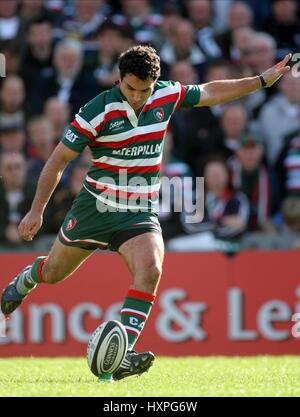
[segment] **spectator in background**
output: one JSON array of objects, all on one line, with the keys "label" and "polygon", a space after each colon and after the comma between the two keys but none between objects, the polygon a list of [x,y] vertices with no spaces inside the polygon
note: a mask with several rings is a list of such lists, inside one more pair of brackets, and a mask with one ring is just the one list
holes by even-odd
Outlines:
[{"label": "spectator in background", "polygon": [[256,32],[250,27],[242,27],[234,29],[231,34],[232,40],[231,47],[229,53],[230,60],[235,63],[239,64],[245,67],[249,67],[248,60],[247,62],[249,53],[251,53],[251,49],[253,41],[253,36],[254,38]]},{"label": "spectator in background", "polygon": [[[276,44],[273,38],[266,33],[253,31],[249,28],[242,28],[234,30],[234,48],[232,52],[235,54],[235,60],[237,64],[239,64],[243,74],[237,75],[237,77],[244,76],[251,76],[261,73],[271,66],[275,65]],[[255,118],[257,118],[259,112],[263,105],[271,96],[277,92],[277,86],[266,89],[261,89],[248,96],[247,98],[242,98],[241,101],[247,109],[248,114]]]},{"label": "spectator in background", "polygon": [[248,54],[245,58],[245,64],[249,66],[253,72],[253,74],[260,74],[268,68],[274,65],[276,60],[276,43],[273,37],[267,33],[261,32],[254,32],[251,43],[249,46]]},{"label": "spectator in background", "polygon": [[55,18],[55,14],[45,7],[46,2],[42,0],[21,0],[19,10],[19,15],[21,19],[21,24],[26,31],[28,29],[28,25],[33,21],[46,21],[53,22]]},{"label": "spectator in background", "polygon": [[161,50],[161,48],[162,44],[167,43],[165,42],[171,43],[173,31],[173,29],[176,25],[177,22],[182,19],[182,17],[178,9],[175,5],[168,3],[162,10],[162,22],[160,27],[161,37],[161,44],[160,44],[158,49]]},{"label": "spectator in background", "polygon": [[136,45],[133,32],[129,29],[126,29],[122,31],[122,45],[121,52],[123,52],[133,46]]},{"label": "spectator in background", "polygon": [[68,104],[62,102],[56,97],[50,97],[45,103],[43,115],[48,119],[51,124],[54,131],[54,135],[55,141],[56,145],[60,141],[64,134],[70,120],[70,109]]},{"label": "spectator in background", "polygon": [[94,74],[99,86],[99,93],[111,87],[118,78],[119,76],[119,72],[117,62],[119,56],[123,49],[123,37],[122,29],[118,26],[112,23],[104,23],[99,29],[95,36],[95,39],[99,46],[99,50],[97,66]]},{"label": "spectator in background", "polygon": [[233,40],[233,34],[237,29],[244,28],[251,28],[253,23],[253,14],[251,9],[246,3],[241,1],[236,1],[232,6],[229,13],[228,24],[228,28],[225,32],[218,34],[215,38],[217,43],[221,49],[223,58],[230,60],[232,56]]},{"label": "spectator in background", "polygon": [[280,211],[273,218],[271,223],[267,225],[268,233],[254,233],[244,237],[241,243],[241,247],[244,249],[261,249],[265,250],[280,249],[300,249],[300,198],[288,197],[281,203]]},{"label": "spectator in background", "polygon": [[220,124],[223,132],[222,148],[220,148],[220,153],[227,159],[235,154],[236,151],[240,145],[239,140],[243,133],[247,130],[248,122],[247,114],[245,109],[243,105],[237,103],[226,106],[220,120]]},{"label": "spectator in background", "polygon": [[[196,176],[203,177],[203,165],[208,156],[220,152],[223,148],[222,132],[219,121],[219,118],[223,110],[223,106],[215,106],[211,107],[204,107],[187,109],[187,108],[178,109],[174,114],[170,124],[170,132],[172,135],[174,143],[174,155],[185,162],[187,162]],[[181,82],[183,85],[188,84],[198,84],[198,75],[190,63],[183,61],[172,64],[170,75],[173,80]],[[207,69],[206,78],[206,83],[215,79],[227,79],[231,78],[231,68],[226,61],[218,61],[209,65]]]},{"label": "spectator in background", "polygon": [[150,43],[156,47],[160,42],[160,36],[159,29],[162,23],[162,15],[153,13],[151,9],[151,2],[148,0],[122,0],[121,5],[121,14],[116,14],[111,17],[114,23],[126,29],[128,27],[133,32],[136,43],[142,44],[146,44]]},{"label": "spectator in background", "polygon": [[176,62],[183,60],[187,61],[194,67],[198,74],[198,78],[202,83],[203,79],[206,59],[196,42],[195,33],[193,26],[188,20],[180,19],[181,20],[176,20],[170,34],[170,40],[163,44],[160,52],[161,64],[161,79],[169,79],[170,74],[169,73],[170,66]]},{"label": "spectator in background", "polygon": [[47,232],[53,234],[57,234],[61,226],[63,220],[70,209],[72,205],[74,199],[81,189],[89,167],[89,164],[83,162],[79,162],[73,169],[68,182],[67,186],[61,189],[56,191],[51,201],[45,220],[45,227],[47,228]]},{"label": "spectator in background", "polygon": [[229,15],[231,8],[235,1],[236,0],[212,0],[213,6],[213,26],[216,32],[217,33],[221,33],[225,31],[228,27],[228,21]]},{"label": "spectator in background", "polygon": [[242,1],[235,1],[232,5],[231,9],[230,9],[228,22],[229,26],[229,29],[234,30],[238,28],[245,27],[252,27],[253,25],[253,14],[252,10],[248,4],[246,2]]},{"label": "spectator in background", "polygon": [[[255,32],[250,47],[248,58],[246,62],[251,69],[253,74],[260,74],[268,68],[276,63],[276,43],[274,39],[270,34],[263,32]],[[276,92],[277,92],[277,85],[268,89],[264,90],[267,98],[268,98]]]},{"label": "spectator in background", "polygon": [[44,68],[51,67],[52,64],[53,52],[52,27],[50,21],[40,18],[41,19],[36,19],[29,22],[27,30],[27,47],[22,59],[21,71],[21,75],[25,83],[27,95],[28,95],[41,72]]},{"label": "spectator in background", "polygon": [[247,132],[243,134],[239,141],[239,146],[235,153],[235,155],[229,162],[232,173],[232,183],[235,190],[243,192],[248,198],[250,205],[250,213],[248,225],[248,230],[251,231],[263,230],[264,225],[267,223],[271,210],[271,186],[269,176],[267,170],[262,161],[263,157],[263,147],[262,142],[259,137]]},{"label": "spectator in background", "polygon": [[249,204],[246,196],[241,192],[233,190],[231,183],[229,169],[224,159],[216,156],[211,156],[205,163],[204,168],[205,190],[205,214],[202,222],[194,223],[184,223],[184,229],[187,233],[191,233],[208,231],[212,231],[216,238],[223,239],[239,237],[247,228],[249,216]]},{"label": "spectator in background", "polygon": [[[291,234],[296,239],[296,243],[294,240],[293,245],[299,248],[300,240],[300,199],[296,197],[289,197],[284,199],[281,206],[281,210],[282,222],[279,230],[280,234]],[[297,245],[294,244],[297,243]]]},{"label": "spectator in background", "polygon": [[0,182],[0,243],[13,246],[24,244],[18,232],[18,224],[30,208],[35,191],[34,185],[27,180],[26,169],[26,162],[22,153],[4,152],[0,156],[0,170],[2,179]]},{"label": "spectator in background", "polygon": [[[67,127],[70,120],[70,109],[68,104],[62,102],[56,97],[50,97],[45,103],[43,116],[49,121],[53,130],[54,134],[54,144],[58,144],[65,132]],[[71,161],[65,169],[62,176],[61,181],[61,187],[67,187],[68,180],[74,168],[78,162],[79,157]],[[88,146],[85,151],[80,155],[80,160],[83,160],[83,154],[90,152]]]},{"label": "spectator in background", "polygon": [[44,70],[34,86],[31,97],[31,102],[34,114],[40,114],[43,108],[45,101],[50,97],[57,96],[59,100],[65,103],[69,103],[71,110],[71,117],[73,117],[75,112],[95,95],[99,89],[96,81],[92,74],[84,72],[82,70],[83,51],[79,42],[72,40],[65,40],[56,45],[54,52],[54,68]]},{"label": "spectator in background", "polygon": [[31,180],[37,183],[39,177],[42,169],[44,165],[52,153],[55,146],[55,140],[54,131],[52,125],[49,120],[42,116],[38,116],[30,120],[27,125],[28,135],[29,142],[28,153],[30,157],[28,163],[28,174]]},{"label": "spectator in background", "polygon": [[[174,144],[173,153],[176,157],[188,164],[196,176],[203,176],[203,161],[208,155],[217,151],[221,145],[221,132],[218,119],[214,114],[211,107],[202,107],[200,108],[183,108],[176,111],[171,119],[169,132],[172,136]],[[198,75],[193,66],[188,61],[179,61],[171,66],[170,76],[173,80],[181,82],[183,84],[198,84]]]},{"label": "spectator in background", "polygon": [[22,124],[4,124],[0,129],[0,152],[8,152],[25,153],[25,146],[26,138],[23,126]]},{"label": "spectator in background", "polygon": [[300,108],[300,79],[293,76],[292,72],[289,72],[283,79],[279,81],[279,87],[280,93],[276,95],[268,102],[263,106],[259,116],[259,128],[264,141],[266,157],[270,167],[273,167],[276,163],[278,157],[284,145],[284,136],[300,128],[300,120],[299,116]]},{"label": "spectator in background", "polygon": [[[187,220],[187,214],[184,210],[180,215],[183,231],[190,236],[183,236],[168,240],[167,246],[169,250],[180,251],[190,251],[201,250],[205,251],[214,250],[232,250],[232,243],[241,237],[247,228],[249,213],[249,204],[245,195],[241,192],[233,190],[230,179],[230,174],[225,159],[215,155],[207,159],[204,165],[205,193],[204,194],[204,213],[192,213],[193,218],[193,222]],[[229,239],[231,242],[230,246],[228,243]]]},{"label": "spectator in background", "polygon": [[265,25],[264,30],[274,37],[277,45],[277,51],[276,58],[279,60],[288,53],[300,47],[300,21],[297,12],[299,8],[299,2],[295,0],[272,0],[272,14]]},{"label": "spectator in background", "polygon": [[300,131],[298,130],[284,137],[284,146],[279,156],[275,166],[275,171],[277,175],[279,185],[280,195],[280,200],[286,197],[296,197],[300,199]]},{"label": "spectator in background", "polygon": [[[175,156],[189,163],[190,163],[190,150],[192,138],[191,134],[196,131],[194,129],[194,123],[198,120],[193,115],[193,107],[187,111],[185,107],[184,109],[178,109],[174,114],[170,122],[168,133],[172,139],[172,151]],[[186,82],[194,84],[198,84],[199,80],[198,75],[194,67],[187,61],[183,60],[184,61],[179,61],[171,65],[170,72],[170,78],[175,81],[180,81],[184,86]]]},{"label": "spectator in background", "polygon": [[259,30],[263,29],[266,19],[270,16],[271,12],[271,0],[258,1],[256,0],[244,0],[252,10],[254,17],[253,21],[254,19],[255,28]]},{"label": "spectator in background", "polygon": [[196,31],[196,38],[199,45],[202,51],[206,56],[208,58],[220,58],[222,54],[221,50],[214,38],[214,31],[212,26],[212,22],[213,14],[212,4],[210,0],[186,0],[187,15],[189,20],[192,22]]},{"label": "spectator in background", "polygon": [[21,35],[20,30],[20,18],[17,12],[18,2],[17,0],[13,0],[5,1],[1,0],[0,3],[0,45],[2,41],[6,41],[16,39],[20,39]]},{"label": "spectator in background", "polygon": [[9,124],[16,124],[20,125],[25,123],[25,112],[24,108],[25,94],[25,90],[23,80],[19,76],[15,75],[10,75],[5,78],[2,84],[0,92],[0,127]]},{"label": "spectator in background", "polygon": [[[208,82],[216,80],[220,80],[225,79],[232,79],[236,77],[236,70],[234,66],[228,61],[221,59],[217,59],[219,60],[214,60],[207,65],[205,77],[205,81]],[[211,110],[216,117],[220,117],[222,115],[223,111],[227,104],[217,105],[211,107]]]},{"label": "spectator in background", "polygon": [[86,41],[92,39],[94,35],[99,27],[104,21],[108,13],[109,9],[105,0],[77,0],[74,3],[75,6],[74,15],[70,17],[64,16],[61,22],[61,30],[62,28],[61,38],[72,38],[78,40]]}]

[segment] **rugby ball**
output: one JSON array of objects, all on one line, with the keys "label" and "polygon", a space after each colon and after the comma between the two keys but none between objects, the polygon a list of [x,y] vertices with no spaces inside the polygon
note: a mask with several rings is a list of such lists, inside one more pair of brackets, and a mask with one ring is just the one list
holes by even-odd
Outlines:
[{"label": "rugby ball", "polygon": [[87,348],[87,359],[89,368],[94,375],[98,377],[104,374],[113,374],[118,369],[126,354],[128,347],[128,340],[126,331],[121,322],[114,320],[103,323],[94,331],[89,340]]}]

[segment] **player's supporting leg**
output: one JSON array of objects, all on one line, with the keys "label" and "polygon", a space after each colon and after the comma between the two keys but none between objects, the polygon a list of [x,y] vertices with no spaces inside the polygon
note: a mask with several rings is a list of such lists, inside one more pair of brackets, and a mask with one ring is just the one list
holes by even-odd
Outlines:
[{"label": "player's supporting leg", "polygon": [[128,335],[129,347],[132,348],[136,342],[150,313],[153,304],[155,300],[156,293],[161,274],[164,252],[164,246],[162,236],[158,233],[145,233],[127,241],[119,248],[119,252],[125,261],[132,275],[132,283],[124,302],[123,308],[121,310],[121,321],[127,331]]},{"label": "player's supporting leg", "polygon": [[125,261],[132,275],[132,284],[128,292],[121,310],[121,321],[127,331],[129,346],[129,351],[124,360],[121,366],[113,375],[114,379],[120,379],[131,375],[140,374],[148,370],[154,361],[154,356],[152,352],[137,353],[132,350],[145,324],[155,300],[156,293],[161,274],[164,252],[164,246],[162,237],[158,232],[142,234],[127,241],[119,248],[119,252]]},{"label": "player's supporting leg", "polygon": [[31,290],[41,283],[54,284],[66,278],[72,274],[93,252],[92,250],[87,250],[76,247],[66,246],[56,239],[52,248],[47,256],[41,256],[35,259],[32,265],[30,265],[23,269],[11,283],[3,291],[1,302],[1,310],[4,315],[9,315],[19,306]]}]

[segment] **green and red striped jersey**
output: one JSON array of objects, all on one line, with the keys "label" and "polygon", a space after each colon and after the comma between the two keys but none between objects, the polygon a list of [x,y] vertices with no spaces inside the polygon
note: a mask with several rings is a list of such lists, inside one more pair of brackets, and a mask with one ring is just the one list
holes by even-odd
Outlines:
[{"label": "green and red striped jersey", "polygon": [[146,209],[157,212],[157,203],[160,184],[160,168],[162,157],[164,139],[170,118],[176,109],[180,107],[192,107],[199,103],[200,97],[200,87],[196,85],[183,86],[179,82],[167,81],[157,81],[152,94],[148,99],[138,117],[125,98],[117,85],[97,96],[81,108],[62,139],[64,145],[76,152],[81,153],[86,146],[90,147],[92,154],[92,165],[83,184],[87,191],[104,204],[117,209]]}]

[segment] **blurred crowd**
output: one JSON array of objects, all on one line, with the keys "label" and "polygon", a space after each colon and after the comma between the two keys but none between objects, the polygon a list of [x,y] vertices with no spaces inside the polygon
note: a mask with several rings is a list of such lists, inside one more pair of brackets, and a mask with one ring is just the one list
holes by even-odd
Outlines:
[{"label": "blurred crowd", "polygon": [[[120,53],[135,44],[152,44],[161,56],[162,79],[171,79],[186,84],[196,84],[215,80],[240,78],[259,74],[280,60],[289,52],[300,53],[300,0],[23,0],[0,0],[0,53],[5,56],[6,73],[0,81],[0,250],[47,250],[81,186],[90,163],[89,149],[69,164],[46,210],[43,227],[34,243],[21,242],[17,229],[18,223],[30,207],[41,170],[79,108],[96,95],[111,87],[118,78],[117,60]],[[230,104],[199,108],[180,109],[174,114],[167,134],[161,175],[169,177],[192,178],[191,182],[182,181],[193,200],[197,200],[196,177],[205,177],[205,207],[203,221],[189,222],[185,211],[161,211],[160,218],[167,247],[173,250],[205,250],[223,248],[229,251],[246,248],[268,249],[300,247],[300,70],[295,60],[293,70],[270,89],[263,89]],[[173,194],[173,204],[180,193],[176,188]]]}]

